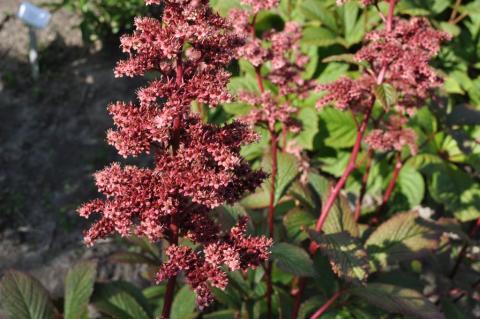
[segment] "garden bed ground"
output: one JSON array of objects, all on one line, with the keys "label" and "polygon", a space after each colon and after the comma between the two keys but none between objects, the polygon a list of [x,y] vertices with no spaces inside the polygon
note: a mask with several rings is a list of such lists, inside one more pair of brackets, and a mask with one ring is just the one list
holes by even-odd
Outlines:
[{"label": "garden bed ground", "polygon": [[[82,232],[90,224],[76,215],[75,210],[81,203],[96,196],[91,174],[116,158],[115,151],[105,143],[105,130],[112,125],[106,110],[107,103],[119,99],[130,99],[136,85],[133,81],[114,79],[112,70],[116,60],[112,53],[101,50],[88,49],[82,45],[80,32],[75,26],[79,20],[70,13],[62,10],[56,12],[49,27],[39,33],[39,43],[41,51],[41,78],[36,84],[30,79],[27,58],[27,29],[16,17],[4,18],[9,14],[14,14],[18,4],[18,0],[3,0],[0,9],[0,43],[0,269],[0,276],[6,269],[13,268],[28,271],[37,277],[52,291],[59,293],[64,272],[75,262],[83,258],[103,258],[114,249],[113,245],[99,245],[91,249],[84,248],[82,241]],[[125,268],[112,268],[105,262],[106,266],[101,276],[108,277],[131,276],[131,271]],[[115,52],[120,50],[113,49],[108,51]]]}]

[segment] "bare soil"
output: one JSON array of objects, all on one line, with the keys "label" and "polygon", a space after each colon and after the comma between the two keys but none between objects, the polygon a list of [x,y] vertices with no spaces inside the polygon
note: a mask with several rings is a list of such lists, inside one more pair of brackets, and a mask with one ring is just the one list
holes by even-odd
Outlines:
[{"label": "bare soil", "polygon": [[[105,141],[105,130],[113,125],[106,111],[106,106],[112,101],[133,99],[137,81],[113,78],[113,70],[119,49],[102,50],[89,48],[83,45],[77,25],[79,21],[78,17],[64,10],[55,12],[51,23],[45,30],[38,31],[40,52],[41,78],[36,82],[32,81],[27,58],[28,30],[17,18],[7,16],[15,13],[20,1],[12,0],[0,0],[0,275],[9,268],[27,271],[39,279],[52,293],[61,293],[62,280],[66,270],[81,259],[90,258],[104,260],[111,251],[118,249],[118,245],[109,241],[87,249],[82,242],[82,233],[92,221],[87,221],[77,216],[75,210],[82,203],[97,196],[91,174],[109,163],[119,159],[114,151]],[[103,261],[100,276],[106,278],[132,276],[132,269],[112,266]]]}]

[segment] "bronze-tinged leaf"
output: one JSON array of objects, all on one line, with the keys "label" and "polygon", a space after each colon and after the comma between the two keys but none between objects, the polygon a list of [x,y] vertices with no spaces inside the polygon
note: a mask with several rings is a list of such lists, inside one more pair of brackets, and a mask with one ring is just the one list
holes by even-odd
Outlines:
[{"label": "bronze-tinged leaf", "polygon": [[318,243],[320,247],[320,251],[327,256],[334,272],[341,278],[349,282],[364,283],[368,277],[369,271],[369,263],[367,254],[360,242],[359,239],[352,237],[347,231],[331,234],[323,234],[313,231],[309,231],[310,237]]},{"label": "bronze-tinged leaf", "polygon": [[382,224],[370,235],[365,244],[368,254],[373,258],[373,262],[372,266],[377,270],[388,265],[412,259],[421,257],[426,253],[438,247],[440,236],[439,229],[435,223],[420,218],[417,211],[411,211],[397,214]]},{"label": "bronze-tinged leaf", "polygon": [[365,300],[369,303],[391,313],[400,314],[410,317],[420,319],[445,319],[444,315],[425,297],[416,290],[386,284],[372,283],[364,287],[360,287],[351,289],[350,293]]}]

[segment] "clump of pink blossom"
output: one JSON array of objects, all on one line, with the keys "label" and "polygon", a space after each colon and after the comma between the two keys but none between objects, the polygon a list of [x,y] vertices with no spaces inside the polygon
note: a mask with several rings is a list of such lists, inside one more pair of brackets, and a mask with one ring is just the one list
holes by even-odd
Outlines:
[{"label": "clump of pink blossom", "polygon": [[[129,165],[122,167],[116,163],[95,174],[96,185],[104,197],[85,204],[78,209],[80,215],[87,218],[94,214],[100,218],[85,234],[85,242],[90,245],[96,240],[117,233],[124,237],[133,234],[146,237],[153,241],[165,239],[172,245],[166,250],[170,260],[160,269],[158,280],[165,280],[182,271],[197,294],[197,302],[201,309],[213,301],[209,286],[224,289],[228,281],[220,266],[238,264],[238,269],[254,268],[267,259],[271,242],[263,237],[249,237],[245,232],[246,221],[242,219],[227,237],[222,233],[211,214],[211,209],[226,203],[233,203],[260,185],[266,176],[264,172],[252,169],[239,154],[241,146],[256,141],[257,137],[246,124],[237,121],[221,126],[203,123],[197,114],[191,112],[191,102],[207,104],[212,107],[232,99],[226,88],[230,76],[226,68],[243,41],[227,21],[211,10],[207,0],[148,0],[146,4],[163,4],[162,22],[152,18],[136,18],[135,23],[136,31],[131,35],[121,37],[121,46],[128,58],[119,62],[115,70],[115,76],[141,76],[150,71],[157,71],[162,75],[137,91],[138,103],[115,102],[108,107],[117,128],[108,131],[108,141],[123,157],[151,154],[153,165],[145,168]],[[185,237],[199,245],[198,252],[178,245],[178,237]],[[216,252],[212,247],[225,247]],[[202,246],[205,250],[201,258]]]},{"label": "clump of pink blossom", "polygon": [[393,151],[391,150],[401,151],[404,146],[408,146],[410,148],[410,152],[414,155],[418,152],[417,141],[417,136],[414,130],[410,128],[406,128],[405,125],[407,121],[405,118],[398,116],[391,116],[381,129],[375,129],[371,131],[365,140],[367,144],[374,149],[385,151]]}]

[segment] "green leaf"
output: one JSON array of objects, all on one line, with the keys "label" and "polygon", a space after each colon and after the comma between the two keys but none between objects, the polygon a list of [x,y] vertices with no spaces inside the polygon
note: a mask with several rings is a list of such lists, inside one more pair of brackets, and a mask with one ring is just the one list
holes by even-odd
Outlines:
[{"label": "green leaf", "polygon": [[312,214],[303,210],[299,208],[295,208],[284,215],[283,219],[283,223],[286,229],[288,237],[295,242],[300,242],[306,239],[308,236],[305,230],[315,225],[315,219]]},{"label": "green leaf", "polygon": [[184,319],[191,318],[195,313],[196,304],[195,303],[195,295],[188,285],[184,285],[177,293],[174,299],[172,306],[171,315],[170,319]]},{"label": "green leaf", "polygon": [[480,185],[473,180],[470,175],[462,171],[454,165],[440,164],[431,164],[425,169],[429,175],[429,191],[433,198],[438,202],[444,204],[447,209],[453,212],[458,219],[463,222],[473,220],[480,217]]},{"label": "green leaf", "polygon": [[296,140],[300,146],[307,150],[313,150],[314,143],[314,139],[319,129],[319,123],[318,112],[313,108],[304,108],[299,112],[298,118],[302,123],[302,128],[301,132],[297,135]]},{"label": "green leaf", "polygon": [[[276,205],[282,197],[287,191],[289,187],[299,173],[298,162],[296,158],[292,155],[287,153],[279,152],[277,154],[277,173],[275,183],[275,189],[274,204]],[[263,164],[265,171],[271,173],[272,161],[271,154],[264,157]],[[271,187],[270,180],[271,179],[267,179],[262,188],[266,189],[270,192]]]},{"label": "green leaf", "polygon": [[417,211],[411,211],[397,214],[382,224],[370,235],[365,244],[368,253],[373,260],[373,268],[377,269],[392,264],[423,256],[426,253],[438,247],[439,237],[438,229],[435,225],[420,218]]},{"label": "green leaf", "polygon": [[423,178],[421,174],[410,165],[407,162],[401,170],[399,174],[397,183],[399,187],[400,192],[405,195],[408,201],[410,207],[414,207],[420,204],[424,196],[425,190],[425,183]]},{"label": "green leaf", "polygon": [[[358,237],[359,233],[358,225],[353,218],[353,213],[350,207],[347,199],[344,195],[340,194],[335,201],[330,210],[328,216],[322,229],[326,234],[333,234],[338,233],[344,231],[348,232],[351,236]],[[328,192],[322,194],[322,201],[325,202],[329,196],[331,191],[331,187]]]},{"label": "green leaf", "polygon": [[331,30],[335,31],[337,28],[337,24],[334,16],[331,10],[328,10],[322,2],[315,0],[307,0],[302,2],[300,6],[300,10],[303,15],[307,18],[313,20],[317,20],[319,21]]},{"label": "green leaf", "polygon": [[306,45],[324,47],[339,43],[344,43],[344,41],[336,36],[333,32],[325,28],[321,27],[308,27],[304,29],[303,36],[301,42]]},{"label": "green leaf", "polygon": [[68,271],[65,281],[64,317],[66,319],[82,319],[87,313],[87,309],[93,289],[96,276],[96,262],[87,261],[76,264],[73,268]]},{"label": "green leaf", "polygon": [[297,276],[310,277],[315,275],[314,267],[313,266],[313,262],[307,252],[299,247],[291,244],[285,243],[279,243],[274,245],[271,249],[271,257],[276,263],[278,268],[290,274]]},{"label": "green leaf", "polygon": [[131,252],[118,252],[109,256],[109,260],[112,262],[117,263],[138,264],[145,264],[149,265],[158,266],[159,262],[149,257],[143,255],[139,253]]},{"label": "green leaf", "polygon": [[140,290],[131,284],[126,282],[113,282],[109,283],[103,283],[95,285],[94,293],[92,297],[92,302],[96,309],[100,312],[118,319],[149,319],[154,318],[152,314],[147,301]]},{"label": "green leaf", "polygon": [[219,311],[218,311],[203,315],[202,318],[207,319],[234,319],[235,317],[236,311],[232,310],[221,310]]},{"label": "green leaf", "polygon": [[441,312],[420,293],[415,290],[385,284],[373,283],[364,287],[354,288],[350,290],[352,294],[367,301],[367,302],[391,313],[400,314],[420,319],[443,319],[445,318]]},{"label": "green leaf", "polygon": [[9,316],[10,318],[21,319],[46,319],[53,318],[53,306],[49,298],[48,293],[39,281],[32,277],[22,272],[11,270],[12,271],[7,271],[0,282],[0,302],[4,310]]},{"label": "green leaf", "polygon": [[357,133],[355,122],[350,113],[341,111],[330,107],[326,107],[320,112],[321,124],[321,129],[326,129],[327,135],[324,142],[328,146],[335,148],[346,148],[351,147],[354,145]]},{"label": "green leaf", "polygon": [[263,188],[258,188],[256,192],[247,196],[241,200],[240,204],[244,207],[250,209],[259,209],[268,207],[270,199],[269,198],[269,192],[262,187]]},{"label": "green leaf", "polygon": [[349,282],[365,282],[368,276],[369,270],[369,265],[367,255],[359,240],[353,237],[346,231],[324,235],[314,231],[309,231],[310,237],[319,244],[321,252],[328,257],[333,271],[340,277]]},{"label": "green leaf", "polygon": [[396,91],[394,87],[388,84],[383,84],[381,85],[376,85],[374,88],[374,93],[377,100],[378,101],[379,101],[382,106],[386,111],[390,110],[391,106],[396,103],[397,99],[397,95]]}]

